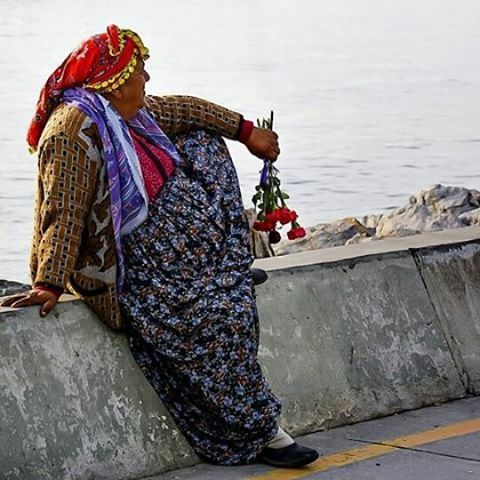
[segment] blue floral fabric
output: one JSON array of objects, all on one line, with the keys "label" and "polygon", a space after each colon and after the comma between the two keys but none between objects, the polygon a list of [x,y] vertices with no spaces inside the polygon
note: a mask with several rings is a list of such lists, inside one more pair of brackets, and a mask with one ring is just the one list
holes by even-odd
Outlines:
[{"label": "blue floral fabric", "polygon": [[277,432],[277,419],[281,410],[280,402],[272,393],[257,362],[259,327],[250,267],[253,260],[248,247],[249,233],[236,172],[223,139],[199,131],[177,138],[176,145],[183,161],[164,186],[160,194],[150,205],[148,219],[122,240],[126,275],[120,302],[127,321],[131,349],[136,361],[166,406],[175,422],[199,456],[209,462],[227,465],[251,463]]}]

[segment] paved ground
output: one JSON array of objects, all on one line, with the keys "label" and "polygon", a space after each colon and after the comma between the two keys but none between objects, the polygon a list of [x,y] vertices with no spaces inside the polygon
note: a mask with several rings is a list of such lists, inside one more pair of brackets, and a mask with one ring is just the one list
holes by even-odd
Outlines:
[{"label": "paved ground", "polygon": [[475,397],[348,426],[309,435],[299,439],[304,444],[318,449],[322,457],[308,468],[291,470],[274,469],[264,465],[256,464],[243,467],[219,467],[202,464],[192,468],[172,472],[144,480],[290,480],[294,479],[343,480],[480,480],[480,397]]}]

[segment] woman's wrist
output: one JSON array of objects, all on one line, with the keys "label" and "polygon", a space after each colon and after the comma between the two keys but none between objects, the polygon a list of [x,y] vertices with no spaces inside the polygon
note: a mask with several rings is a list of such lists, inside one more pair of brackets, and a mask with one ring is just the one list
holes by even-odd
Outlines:
[{"label": "woman's wrist", "polygon": [[58,299],[64,292],[63,288],[52,285],[42,282],[36,282],[33,287],[36,290],[47,291],[56,295]]},{"label": "woman's wrist", "polygon": [[248,120],[244,120],[242,117],[241,123],[239,129],[238,139],[241,143],[246,144],[252,133],[254,126],[253,122]]}]

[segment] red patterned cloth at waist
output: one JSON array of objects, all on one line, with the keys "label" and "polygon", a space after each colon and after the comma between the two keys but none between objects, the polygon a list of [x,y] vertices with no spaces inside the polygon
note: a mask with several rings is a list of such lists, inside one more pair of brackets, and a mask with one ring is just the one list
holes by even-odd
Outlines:
[{"label": "red patterned cloth at waist", "polygon": [[146,191],[150,201],[154,199],[160,191],[163,185],[174,171],[175,165],[171,157],[160,148],[152,144],[133,130],[129,129],[140,164],[145,184]]}]

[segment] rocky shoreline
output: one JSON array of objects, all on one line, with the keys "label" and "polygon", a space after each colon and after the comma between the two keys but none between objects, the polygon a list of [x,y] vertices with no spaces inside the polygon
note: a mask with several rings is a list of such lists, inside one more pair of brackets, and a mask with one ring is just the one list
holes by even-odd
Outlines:
[{"label": "rocky shoreline", "polygon": [[426,232],[437,231],[476,225],[480,225],[480,191],[459,187],[445,186],[437,184],[427,188],[410,197],[408,203],[386,214],[343,218],[330,223],[323,223],[307,228],[307,237],[293,241],[285,240],[273,246],[272,255],[264,255],[268,251],[264,246],[261,251],[256,250],[255,255],[259,258],[258,254],[263,252],[263,256],[282,255],[310,250],[368,242],[391,237],[402,237]]}]

